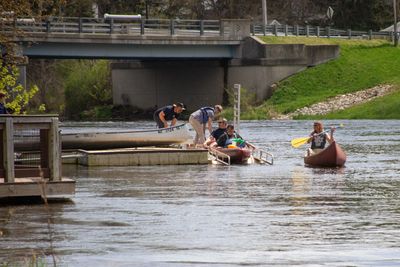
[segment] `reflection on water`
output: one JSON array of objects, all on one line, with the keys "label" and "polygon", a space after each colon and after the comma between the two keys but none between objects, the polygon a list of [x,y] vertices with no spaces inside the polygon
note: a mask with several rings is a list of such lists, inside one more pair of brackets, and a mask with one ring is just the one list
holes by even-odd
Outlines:
[{"label": "reflection on water", "polygon": [[[400,230],[398,224],[400,217],[399,179],[400,175],[400,121],[344,121],[345,128],[336,130],[335,136],[348,155],[346,166],[340,169],[304,168],[302,156],[306,147],[295,149],[290,146],[290,140],[308,134],[313,122],[301,121],[266,122],[243,122],[241,134],[257,146],[272,152],[275,156],[275,166],[252,165],[246,166],[159,166],[88,168],[81,166],[63,165],[63,174],[77,180],[77,193],[71,202],[53,202],[47,211],[43,205],[30,203],[0,207],[0,262],[16,261],[18,257],[35,254],[41,255],[51,264],[51,254],[56,255],[58,266],[200,266],[282,265],[311,266],[400,266]],[[79,126],[95,128],[125,128],[123,123],[110,123],[100,124],[86,123]],[[151,122],[129,123],[130,128],[142,128],[151,127]],[[74,131],[74,125],[66,124],[65,131]],[[49,219],[52,223],[50,230],[46,227]]]}]

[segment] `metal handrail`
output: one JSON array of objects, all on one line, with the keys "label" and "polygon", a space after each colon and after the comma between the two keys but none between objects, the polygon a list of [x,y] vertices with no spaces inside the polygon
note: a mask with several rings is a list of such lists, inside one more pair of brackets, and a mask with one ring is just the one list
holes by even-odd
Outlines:
[{"label": "metal handrail", "polygon": [[[218,150],[213,148],[209,148],[208,150],[209,154],[210,155],[218,162],[225,165],[231,165],[230,156]],[[226,160],[226,161],[224,160],[225,158]]]},{"label": "metal handrail", "polygon": [[274,155],[264,150],[257,148],[255,148],[252,152],[252,154],[253,158],[261,163],[265,163],[271,165],[273,165],[274,161]]}]

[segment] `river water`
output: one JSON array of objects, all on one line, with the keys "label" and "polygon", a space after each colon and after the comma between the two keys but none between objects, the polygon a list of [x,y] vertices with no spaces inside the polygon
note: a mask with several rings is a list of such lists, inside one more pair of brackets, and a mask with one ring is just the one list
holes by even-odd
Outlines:
[{"label": "river water", "polygon": [[[72,165],[63,165],[63,175],[76,180],[76,195],[69,201],[53,201],[49,206],[26,203],[0,206],[0,263],[15,263],[34,254],[52,267],[54,259],[58,266],[270,266],[400,266],[400,121],[379,121],[358,120],[354,121],[325,121],[326,126],[344,123],[344,127],[335,132],[336,139],[348,155],[346,167],[339,169],[304,168],[302,157],[305,147],[294,149],[290,144],[291,139],[308,135],[312,128],[312,121],[267,121],[245,122],[241,123],[241,135],[252,143],[273,153],[275,157],[275,165],[221,166],[217,165],[104,167],[89,168]],[[65,124],[64,131],[73,131],[78,126],[84,129],[148,128],[154,125],[149,122]]]}]

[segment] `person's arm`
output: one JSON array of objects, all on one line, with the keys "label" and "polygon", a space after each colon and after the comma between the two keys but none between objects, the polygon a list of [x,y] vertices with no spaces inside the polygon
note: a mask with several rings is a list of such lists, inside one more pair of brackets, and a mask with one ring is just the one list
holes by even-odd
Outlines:
[{"label": "person's arm", "polygon": [[307,143],[309,143],[313,140],[315,136],[315,132],[312,132],[310,135],[310,137],[307,141]]},{"label": "person's arm", "polygon": [[208,120],[207,125],[207,127],[209,131],[210,135],[211,135],[212,131],[212,121],[211,116]]},{"label": "person's arm", "polygon": [[164,126],[164,128],[167,128],[168,126],[168,124],[166,120],[165,119],[165,115],[164,111],[162,111],[159,113],[159,117],[162,122],[163,122]]},{"label": "person's arm", "polygon": [[327,135],[327,140],[329,143],[330,144],[335,141],[333,135],[333,134],[335,130],[335,128],[333,127],[331,127],[331,132],[329,136],[329,134],[325,134]]},{"label": "person's arm", "polygon": [[171,122],[171,127],[175,125],[177,121],[176,117],[175,119],[174,117],[173,120]]}]

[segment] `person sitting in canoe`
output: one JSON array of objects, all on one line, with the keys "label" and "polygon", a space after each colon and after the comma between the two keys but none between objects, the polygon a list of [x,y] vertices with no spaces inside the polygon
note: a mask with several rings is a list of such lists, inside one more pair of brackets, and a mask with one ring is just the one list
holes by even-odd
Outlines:
[{"label": "person sitting in canoe", "polygon": [[226,129],[226,132],[218,138],[217,143],[218,146],[221,147],[226,148],[234,143],[235,143],[237,147],[244,147],[246,146],[246,142],[243,139],[239,134],[235,132],[234,127],[234,125],[230,124],[229,124]]},{"label": "person sitting in canoe", "polygon": [[310,143],[311,141],[311,146],[312,147],[307,150],[307,156],[321,152],[325,147],[327,141],[330,145],[334,140],[333,135],[334,130],[335,132],[335,128],[331,126],[331,134],[326,133],[328,132],[323,131],[323,126],[322,122],[316,121],[313,125],[314,129],[313,131],[310,135],[310,137],[307,142]]},{"label": "person sitting in canoe", "polygon": [[217,146],[217,144],[216,142],[220,136],[224,134],[226,132],[227,124],[227,120],[224,118],[220,118],[218,121],[218,128],[212,132],[205,142],[203,144],[205,148]]},{"label": "person sitting in canoe", "polygon": [[203,145],[205,141],[205,129],[208,128],[210,135],[212,132],[212,121],[219,116],[223,109],[221,105],[216,105],[213,107],[203,107],[197,110],[191,114],[189,118],[189,122],[192,126],[196,133],[194,141],[194,146],[199,145],[203,146]]},{"label": "person sitting in canoe", "polygon": [[180,114],[186,109],[184,105],[185,104],[178,102],[180,103],[178,103],[160,108],[154,112],[153,118],[157,124],[158,128],[167,128],[168,126],[168,122],[166,121],[171,121],[170,127],[174,126],[179,118]]}]

